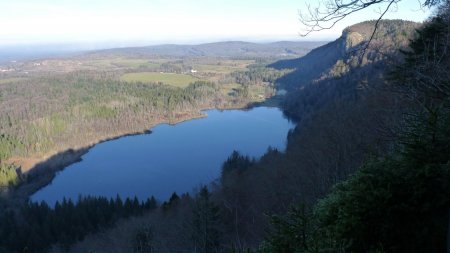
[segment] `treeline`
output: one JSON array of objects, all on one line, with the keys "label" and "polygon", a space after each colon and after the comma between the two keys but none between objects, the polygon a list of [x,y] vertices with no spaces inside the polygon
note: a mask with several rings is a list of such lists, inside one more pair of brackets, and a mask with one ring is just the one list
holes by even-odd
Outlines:
[{"label": "treeline", "polygon": [[0,164],[0,188],[8,187],[13,185],[17,184],[20,179],[19,174],[16,170],[16,167],[12,165],[2,164]]},{"label": "treeline", "polygon": [[109,199],[102,197],[84,197],[75,202],[71,200],[65,200],[56,203],[54,207],[49,207],[45,202],[39,203],[28,202],[17,209],[10,209],[1,202],[0,219],[0,252],[68,252],[86,237],[95,236],[95,233],[112,231],[118,230],[119,235],[111,237],[111,241],[107,244],[95,249],[89,248],[86,252],[96,251],[105,252],[191,252],[195,250],[202,252],[208,252],[213,248],[219,248],[223,242],[221,212],[220,208],[215,202],[209,189],[203,185],[192,198],[188,193],[178,196],[175,192],[169,200],[159,206],[153,197],[142,203],[135,198],[122,201],[120,197]]},{"label": "treeline", "polygon": [[258,66],[256,63],[255,66],[249,66],[249,70],[245,71],[236,71],[229,74],[219,80],[219,83],[227,84],[230,83],[236,83],[249,86],[250,85],[262,85],[265,83],[275,84],[275,81],[290,71],[288,70],[279,70],[271,68],[267,68],[266,66]]},{"label": "treeline", "polygon": [[102,197],[85,197],[81,198],[75,203],[71,200],[64,199],[61,203],[57,202],[54,207],[51,207],[44,202],[40,203],[35,203],[29,202],[21,206],[19,210],[0,210],[0,252],[47,252],[53,244],[59,244],[63,249],[68,249],[70,245],[79,240],[81,240],[89,233],[97,232],[112,225],[120,219],[141,215],[150,210],[154,210],[158,207],[156,201],[153,197],[141,203],[137,198],[123,200],[118,196],[114,199],[109,199]]},{"label": "treeline", "polygon": [[182,60],[173,60],[175,61],[171,61],[159,64],[156,66],[150,62],[149,64],[144,64],[140,65],[137,69],[131,69],[124,71],[132,73],[137,71],[140,72],[162,72],[173,73],[177,73],[179,74],[189,72],[192,68],[193,70],[192,66],[188,65]]},{"label": "treeline", "polygon": [[5,187],[16,184],[20,178],[16,172],[16,167],[9,164],[5,164],[1,162],[10,157],[15,150],[23,150],[23,144],[15,138],[4,134],[0,134],[0,188]]}]

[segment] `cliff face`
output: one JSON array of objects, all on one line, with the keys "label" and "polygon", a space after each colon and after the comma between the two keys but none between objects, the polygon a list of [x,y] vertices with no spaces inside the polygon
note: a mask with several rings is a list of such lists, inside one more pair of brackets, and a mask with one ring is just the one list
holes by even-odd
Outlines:
[{"label": "cliff face", "polygon": [[364,36],[357,32],[350,32],[342,36],[345,38],[345,42],[344,44],[346,51],[359,45],[364,41],[365,41]]},{"label": "cliff face", "polygon": [[398,49],[406,47],[415,30],[420,24],[408,21],[396,20],[382,20],[379,24],[376,32],[372,40],[368,46],[363,57],[361,55],[369,40],[374,30],[375,21],[368,21],[356,24],[345,29],[340,37],[334,41],[313,50],[302,58],[278,61],[270,66],[277,69],[289,68],[295,70],[291,73],[278,80],[284,88],[294,90],[307,85],[311,83],[326,79],[339,77],[351,70],[359,68],[385,60],[389,60],[398,56]]}]

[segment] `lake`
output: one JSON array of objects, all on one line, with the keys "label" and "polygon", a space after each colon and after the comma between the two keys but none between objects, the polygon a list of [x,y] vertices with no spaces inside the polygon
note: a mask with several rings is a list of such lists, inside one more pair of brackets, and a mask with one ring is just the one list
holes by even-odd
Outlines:
[{"label": "lake", "polygon": [[174,191],[180,194],[186,192],[191,192],[194,187],[211,182],[219,177],[223,163],[235,149],[242,154],[257,158],[261,157],[270,146],[281,151],[285,149],[288,131],[294,127],[294,123],[289,121],[278,108],[258,107],[249,110],[206,110],[208,117],[183,122],[175,125],[161,124],[151,129],[151,133],[124,137],[95,145],[91,150],[82,157],[82,161],[71,165],[58,173],[51,183],[31,196],[32,201],[45,201],[49,204],[54,204],[57,200],[61,201],[64,197],[76,200],[81,195],[113,197],[119,195],[123,198],[136,196],[142,200],[152,196],[162,201],[167,200]]}]

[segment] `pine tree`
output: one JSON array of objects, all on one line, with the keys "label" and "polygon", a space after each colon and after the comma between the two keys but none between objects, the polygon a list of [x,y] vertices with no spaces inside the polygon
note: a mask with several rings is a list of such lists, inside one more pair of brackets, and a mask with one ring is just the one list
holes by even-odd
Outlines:
[{"label": "pine tree", "polygon": [[138,229],[135,233],[132,244],[133,246],[133,252],[138,253],[149,253],[153,252],[153,247],[154,249],[153,243],[153,239],[154,237],[152,228],[150,226],[146,226]]},{"label": "pine tree", "polygon": [[219,245],[220,239],[219,209],[210,199],[211,195],[208,190],[209,189],[205,186],[200,189],[198,194],[196,195],[195,200],[193,211],[192,238],[194,242],[195,252],[208,253],[217,251]]}]

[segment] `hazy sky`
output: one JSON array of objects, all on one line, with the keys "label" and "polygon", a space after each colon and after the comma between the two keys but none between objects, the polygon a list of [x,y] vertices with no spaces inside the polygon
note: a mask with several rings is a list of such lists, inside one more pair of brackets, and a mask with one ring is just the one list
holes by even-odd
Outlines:
[{"label": "hazy sky", "polygon": [[[226,40],[247,40],[254,41],[297,40],[301,39],[298,34],[302,29],[298,20],[298,11],[305,7],[305,1],[299,0],[0,0],[0,45],[10,44],[49,43],[76,43],[109,42],[128,44],[193,43]],[[375,19],[379,14],[375,8],[349,17],[339,24],[335,29],[315,34],[303,39],[312,40],[329,40],[338,37],[346,26],[368,19]],[[423,21],[429,14],[419,10],[418,0],[403,0],[399,6],[398,11],[389,13],[386,18],[397,18],[416,21]],[[313,5],[318,1],[306,0]]]}]

